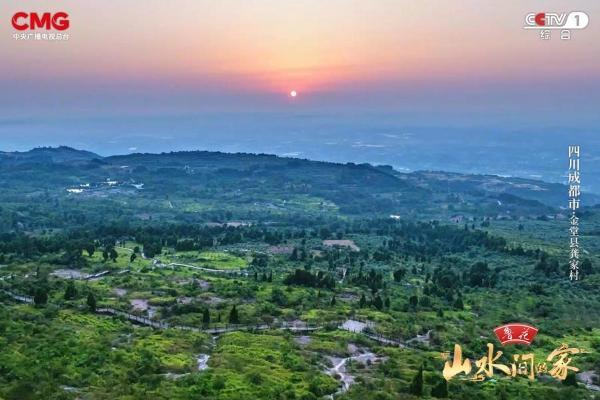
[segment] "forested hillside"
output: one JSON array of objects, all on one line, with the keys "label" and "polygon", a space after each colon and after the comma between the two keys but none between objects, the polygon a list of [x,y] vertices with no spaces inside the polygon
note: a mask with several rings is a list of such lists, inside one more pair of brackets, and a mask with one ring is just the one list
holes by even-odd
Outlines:
[{"label": "forested hillside", "polygon": [[[581,212],[582,281],[568,282],[568,213],[560,206],[567,196],[565,186],[532,180],[426,171],[404,174],[385,166],[325,163],[266,155],[189,152],[102,157],[70,148],[43,148],[24,153],[0,153],[0,399],[357,399],[449,398],[456,399],[591,399],[597,392],[600,367],[600,211],[592,195],[583,196]],[[565,381],[541,373],[534,381],[497,372],[482,382],[442,378],[443,357],[461,343],[464,355],[474,361],[485,355],[487,342],[494,344],[507,364],[515,354],[534,353],[538,363],[564,342],[587,351],[574,357]],[[540,330],[531,346],[501,346],[492,329],[507,322],[529,323]]]}]

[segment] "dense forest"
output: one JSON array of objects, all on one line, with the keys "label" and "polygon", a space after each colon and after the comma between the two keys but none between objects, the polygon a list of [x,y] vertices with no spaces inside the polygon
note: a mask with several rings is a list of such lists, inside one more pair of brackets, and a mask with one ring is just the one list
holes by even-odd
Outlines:
[{"label": "dense forest", "polygon": [[[532,180],[426,171],[403,174],[387,166],[327,163],[265,155],[186,152],[105,157],[62,146],[19,153],[0,153],[0,379],[0,399],[357,399],[443,398],[462,399],[590,399],[598,395],[600,364],[600,209],[596,195],[584,194],[578,215],[581,220],[581,281],[568,281],[568,225],[565,186]],[[566,379],[559,380],[540,373],[534,380],[497,373],[482,382],[459,378],[444,380],[444,355],[460,343],[464,356],[477,361],[486,353],[488,342],[500,349],[507,364],[515,355],[533,352],[539,363],[563,343],[586,351],[573,357]],[[509,322],[528,323],[540,330],[532,345],[500,345],[492,329]]]}]

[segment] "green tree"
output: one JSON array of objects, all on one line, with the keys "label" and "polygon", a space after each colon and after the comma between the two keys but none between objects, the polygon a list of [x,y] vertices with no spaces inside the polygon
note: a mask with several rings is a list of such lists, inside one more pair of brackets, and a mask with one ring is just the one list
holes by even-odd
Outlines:
[{"label": "green tree", "polygon": [[409,388],[409,392],[414,395],[418,396],[422,396],[423,394],[423,367],[421,366],[413,379]]},{"label": "green tree", "polygon": [[44,287],[40,287],[35,290],[34,297],[34,304],[37,306],[41,306],[46,304],[48,300],[48,293],[46,288]]},{"label": "green tree", "polygon": [[109,251],[109,255],[110,259],[114,262],[116,262],[118,255],[118,254],[114,248],[112,246]]},{"label": "green tree", "polygon": [[238,312],[236,306],[237,305],[233,305],[229,315],[229,323],[232,324],[239,324],[240,322]]},{"label": "green tree", "polygon": [[431,391],[431,395],[432,397],[441,398],[447,398],[448,396],[448,389],[447,382],[445,379],[441,379],[438,383],[438,384],[433,387]]},{"label": "green tree", "polygon": [[76,288],[73,280],[69,280],[67,284],[67,286],[65,290],[64,297],[65,300],[72,300],[76,298],[77,294],[77,290]]},{"label": "green tree", "polygon": [[402,280],[406,273],[406,270],[403,268],[399,268],[393,272],[394,281],[396,282],[400,282]]},{"label": "green tree", "polygon": [[377,294],[373,300],[373,305],[376,309],[381,310],[383,307],[383,302],[380,296],[378,295]]},{"label": "green tree", "polygon": [[494,287],[497,280],[496,274],[491,270],[486,262],[479,261],[472,265],[469,272],[468,277],[469,286],[490,287]]},{"label": "green tree", "polygon": [[336,299],[335,294],[331,299],[330,304],[331,306],[335,306],[336,304]]},{"label": "green tree", "polygon": [[462,296],[459,295],[455,301],[454,304],[454,308],[459,310],[463,310],[464,308],[463,299],[462,301]]},{"label": "green tree", "polygon": [[141,375],[158,374],[161,370],[161,361],[150,349],[142,348],[140,351],[140,356],[136,363],[135,369],[138,374]]},{"label": "green tree", "polygon": [[207,307],[203,311],[203,325],[208,326],[210,323],[210,313]]},{"label": "green tree", "polygon": [[271,296],[271,302],[281,307],[286,306],[287,304],[287,298],[284,293],[279,287],[275,287],[272,291]]},{"label": "green tree", "polygon": [[156,256],[156,255],[160,255],[162,251],[162,245],[158,242],[147,242],[143,244],[143,254],[148,258],[152,258]]},{"label": "green tree", "polygon": [[85,245],[85,249],[88,254],[89,257],[92,257],[95,252],[96,249],[94,243],[90,242]]},{"label": "green tree", "polygon": [[224,376],[222,375],[216,375],[214,378],[213,384],[212,385],[214,390],[219,391],[225,388],[226,386],[226,381]]},{"label": "green tree", "polygon": [[418,304],[418,297],[416,295],[412,295],[409,299],[409,303],[412,308],[416,308]]},{"label": "green tree", "polygon": [[91,292],[89,292],[87,298],[87,305],[91,312],[92,311],[96,311],[96,305],[97,307],[96,300],[96,299],[93,293]]},{"label": "green tree", "polygon": [[506,387],[505,385],[500,385],[496,386],[495,394],[497,399],[500,400],[509,400],[509,396],[507,392]]},{"label": "green tree", "polygon": [[261,384],[263,381],[264,380],[262,375],[257,371],[251,371],[247,376],[249,381],[254,385],[261,385]]},{"label": "green tree", "polygon": [[576,377],[577,376],[573,373],[568,373],[567,377],[562,381],[563,385],[568,386],[573,386],[577,387],[578,385]]},{"label": "green tree", "polygon": [[251,265],[258,268],[264,268],[267,266],[268,262],[268,256],[265,254],[259,253],[257,254],[253,254],[253,258],[251,262]]},{"label": "green tree", "polygon": [[367,303],[366,298],[364,292],[361,296],[359,303],[359,307],[362,308],[364,308],[366,305],[366,301]]}]

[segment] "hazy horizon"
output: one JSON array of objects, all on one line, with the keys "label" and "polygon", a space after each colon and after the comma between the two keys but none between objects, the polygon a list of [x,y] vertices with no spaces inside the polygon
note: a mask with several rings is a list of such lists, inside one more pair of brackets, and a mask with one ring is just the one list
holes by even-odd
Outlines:
[{"label": "hazy horizon", "polygon": [[[582,147],[582,184],[584,191],[598,192],[600,185],[600,136],[596,130],[551,127],[545,128],[526,126],[505,131],[487,128],[483,124],[461,125],[449,127],[402,123],[400,117],[394,114],[356,115],[339,118],[339,115],[307,113],[212,113],[182,116],[131,116],[118,118],[18,120],[0,122],[0,151],[25,151],[35,147],[65,145],[106,156],[138,152],[153,153],[187,150],[264,153],[323,161],[386,164],[405,172],[420,170],[440,170],[452,172],[503,175],[565,183],[568,164],[567,145],[575,143]],[[21,133],[34,130],[36,126],[43,126],[46,133],[34,135]],[[245,131],[239,127],[250,127]]]}]

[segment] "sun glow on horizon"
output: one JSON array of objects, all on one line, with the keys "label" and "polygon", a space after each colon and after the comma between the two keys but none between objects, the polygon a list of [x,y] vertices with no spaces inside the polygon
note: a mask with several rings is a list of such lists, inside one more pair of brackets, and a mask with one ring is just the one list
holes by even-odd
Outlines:
[{"label": "sun glow on horizon", "polygon": [[293,98],[297,96],[297,94],[298,94],[296,90],[291,90],[289,94],[291,98],[292,97]]}]

